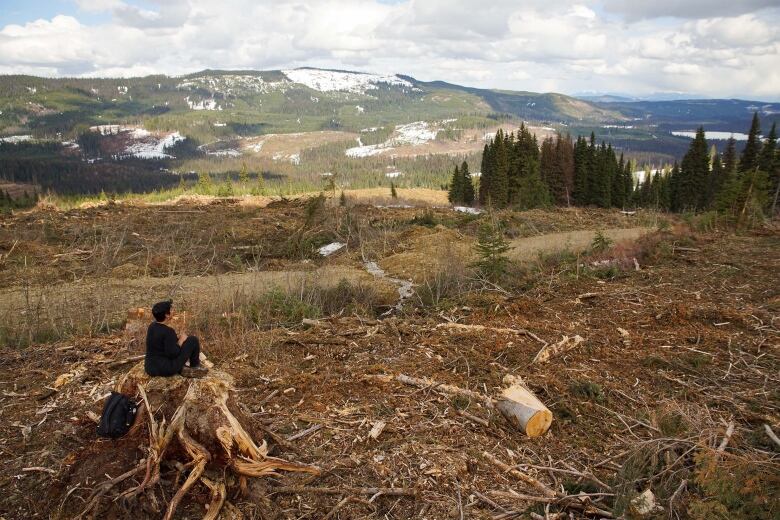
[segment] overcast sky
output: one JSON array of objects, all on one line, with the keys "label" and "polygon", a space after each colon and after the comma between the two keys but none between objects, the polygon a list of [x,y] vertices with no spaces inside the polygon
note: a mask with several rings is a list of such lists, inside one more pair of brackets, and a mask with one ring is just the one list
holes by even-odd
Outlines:
[{"label": "overcast sky", "polygon": [[422,80],[442,80],[478,87],[573,93],[592,91],[643,95],[655,92],[682,92],[709,96],[780,101],[780,0],[609,0],[573,2],[558,0],[135,0],[0,0],[0,74],[23,73],[48,76],[132,76],[159,73],[175,75],[206,69],[270,69],[309,66],[410,75]]}]

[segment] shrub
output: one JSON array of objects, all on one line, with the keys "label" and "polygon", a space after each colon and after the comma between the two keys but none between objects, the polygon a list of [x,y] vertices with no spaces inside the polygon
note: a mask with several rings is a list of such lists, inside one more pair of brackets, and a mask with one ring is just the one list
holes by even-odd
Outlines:
[{"label": "shrub", "polygon": [[599,230],[597,231],[591,244],[591,251],[599,253],[606,251],[612,245],[613,241]]},{"label": "shrub", "polygon": [[433,212],[429,209],[420,214],[416,215],[410,220],[410,224],[423,226],[431,228],[437,226],[438,222]]},{"label": "shrub", "polygon": [[569,390],[573,395],[592,401],[600,403],[604,401],[604,395],[601,386],[590,381],[580,380],[572,382],[569,386]]}]

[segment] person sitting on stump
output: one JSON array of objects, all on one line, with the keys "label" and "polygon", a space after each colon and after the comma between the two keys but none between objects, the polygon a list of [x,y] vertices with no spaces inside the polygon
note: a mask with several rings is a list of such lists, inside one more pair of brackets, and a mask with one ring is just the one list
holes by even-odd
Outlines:
[{"label": "person sitting on stump", "polygon": [[[145,370],[148,375],[166,377],[176,375],[181,375],[187,377],[201,377],[207,373],[208,369],[200,365],[200,345],[197,337],[184,334],[179,335],[175,330],[164,323],[171,318],[172,300],[155,303],[151,310],[155,320],[150,324],[147,333],[146,341]],[[189,366],[185,365],[189,360]]]}]

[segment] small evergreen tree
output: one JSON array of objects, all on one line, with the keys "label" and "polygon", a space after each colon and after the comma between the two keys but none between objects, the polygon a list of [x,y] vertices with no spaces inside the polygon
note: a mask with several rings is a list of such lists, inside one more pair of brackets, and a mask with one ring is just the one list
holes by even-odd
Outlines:
[{"label": "small evergreen tree", "polygon": [[208,172],[198,172],[197,190],[199,194],[210,194],[213,184],[210,176]]},{"label": "small evergreen tree", "polygon": [[696,211],[703,209],[707,206],[707,199],[710,171],[710,165],[708,148],[703,127],[699,127],[687,153],[682,160],[679,175],[679,183],[675,186],[678,191],[674,197],[678,204],[677,211],[690,210]]},{"label": "small evergreen tree", "polygon": [[391,182],[391,196],[393,199],[397,199],[398,198],[398,194],[397,193],[396,188],[393,182]]},{"label": "small evergreen tree", "polygon": [[477,236],[477,242],[475,246],[476,252],[479,258],[476,264],[482,275],[494,282],[499,280],[506,272],[509,263],[506,253],[509,249],[509,246],[503,235],[503,230],[492,211],[489,211],[487,217],[479,226]]},{"label": "small evergreen tree", "polygon": [[346,196],[344,191],[342,190],[340,195],[339,204],[341,207],[345,207],[347,202]]},{"label": "small evergreen tree", "polygon": [[463,200],[463,179],[460,170],[456,164],[451,180],[448,195],[448,199],[451,204],[462,204]]},{"label": "small evergreen tree", "polygon": [[467,163],[465,160],[461,166],[460,170],[462,191],[462,203],[467,206],[473,206],[475,201],[475,191]]},{"label": "small evergreen tree", "polygon": [[234,192],[232,184],[228,177],[225,181],[218,189],[217,194],[220,197],[230,197],[234,196]]},{"label": "small evergreen tree", "polygon": [[739,173],[749,172],[759,165],[759,159],[761,150],[760,131],[760,123],[758,113],[754,112],[750,130],[748,134],[748,138],[740,159],[739,166]]},{"label": "small evergreen tree", "polygon": [[248,184],[249,178],[248,169],[246,163],[247,162],[242,162],[242,167],[239,173],[239,181],[240,181],[242,185],[246,186]]}]

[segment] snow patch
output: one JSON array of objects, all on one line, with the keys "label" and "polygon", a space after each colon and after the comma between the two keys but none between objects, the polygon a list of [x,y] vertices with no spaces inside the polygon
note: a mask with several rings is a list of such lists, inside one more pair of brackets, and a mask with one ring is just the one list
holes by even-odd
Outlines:
[{"label": "snow patch", "polygon": [[399,125],[394,128],[399,135],[393,140],[397,144],[421,145],[435,139],[440,129],[432,129],[428,123],[424,121],[420,121],[403,125]]},{"label": "snow patch", "polygon": [[340,250],[346,246],[346,244],[339,242],[335,242],[328,244],[319,248],[318,252],[321,256],[326,257]]},{"label": "snow patch", "polygon": [[482,210],[476,208],[470,207],[460,206],[457,206],[453,207],[454,211],[473,215],[478,215],[482,213]]},{"label": "snow patch", "polygon": [[254,75],[247,75],[229,74],[227,75],[217,75],[213,76],[207,75],[190,78],[177,85],[177,90],[193,90],[202,89],[207,90],[225,97],[234,96],[245,93],[267,93],[273,91],[284,91],[292,85],[288,80],[274,81],[265,81],[262,77]]},{"label": "snow patch", "polygon": [[396,178],[400,177],[404,175],[402,172],[398,171],[393,171],[391,172],[387,172],[385,175],[386,178]]},{"label": "snow patch", "polygon": [[212,99],[207,99],[196,102],[190,100],[189,95],[185,99],[190,109],[198,111],[206,110],[211,111],[217,110],[221,111],[222,107],[217,104],[216,100]]},{"label": "snow patch", "polygon": [[385,147],[381,144],[376,144],[374,145],[367,145],[350,148],[345,151],[345,155],[348,157],[357,158],[361,158],[368,157],[380,154],[391,149]]},{"label": "snow patch", "polygon": [[[738,133],[718,131],[705,131],[705,138],[712,140],[726,140],[732,137],[738,141],[746,141],[749,136],[743,133]],[[676,136],[685,137],[693,139],[696,135],[696,131],[671,131],[672,135]],[[763,135],[759,137],[763,140]]]},{"label": "snow patch", "polygon": [[432,127],[428,122],[422,121],[419,121],[407,124],[395,126],[395,135],[383,143],[371,145],[363,145],[359,136],[357,139],[358,147],[349,148],[345,152],[346,156],[356,158],[368,157],[380,154],[392,150],[398,146],[410,145],[415,146],[424,144],[435,139],[440,129]]},{"label": "snow patch", "polygon": [[302,84],[314,90],[322,92],[342,91],[354,93],[363,94],[368,90],[378,89],[378,84],[383,84],[404,87],[412,87],[411,83],[394,75],[384,75],[311,69],[296,69],[294,70],[283,70],[282,73],[290,80],[296,83]]},{"label": "snow patch", "polygon": [[149,132],[143,131],[146,132],[145,141],[134,143],[125,150],[125,153],[142,159],[162,159],[171,157],[169,154],[165,153],[165,149],[174,145],[178,142],[187,139],[178,132],[168,134],[161,138],[153,137]]},{"label": "snow patch", "polygon": [[241,156],[241,152],[238,150],[230,148],[232,149],[226,149],[206,152],[207,155],[220,157],[237,157]]},{"label": "snow patch", "polygon": [[0,138],[0,142],[14,144],[32,140],[32,135],[15,135],[7,137]]},{"label": "snow patch", "polygon": [[290,154],[286,154],[279,152],[281,153],[276,153],[271,157],[275,161],[280,161],[285,160],[295,165],[299,165],[301,162],[300,153]]}]

